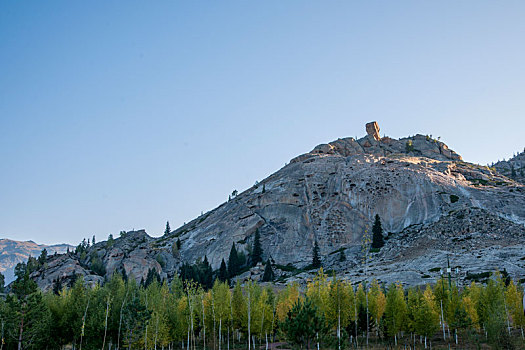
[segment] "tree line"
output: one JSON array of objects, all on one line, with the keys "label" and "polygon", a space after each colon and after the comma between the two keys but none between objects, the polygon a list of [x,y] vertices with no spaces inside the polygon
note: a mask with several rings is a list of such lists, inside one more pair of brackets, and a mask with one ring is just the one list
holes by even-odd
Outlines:
[{"label": "tree line", "polygon": [[450,344],[481,343],[488,342],[496,346],[508,348],[517,342],[523,346],[523,329],[525,323],[522,286],[495,273],[484,286],[475,282],[464,288],[458,288],[453,282],[442,279],[432,286],[405,288],[399,283],[384,285],[376,281],[355,283],[326,275],[322,269],[303,288],[294,283],[279,288],[271,284],[262,285],[252,281],[235,283],[233,288],[217,279],[208,290],[192,280],[183,281],[176,276],[170,284],[154,278],[148,285],[137,283],[134,278],[124,279],[118,274],[113,274],[103,286],[87,287],[81,277],[70,287],[65,287],[57,293],[40,291],[27,272],[20,269],[8,295],[0,299],[1,350],[20,349],[59,349],[66,345],[76,349],[204,349],[256,348],[272,342],[285,341],[294,346],[305,348],[335,348],[364,347],[370,344],[385,344],[425,348],[437,337]]}]

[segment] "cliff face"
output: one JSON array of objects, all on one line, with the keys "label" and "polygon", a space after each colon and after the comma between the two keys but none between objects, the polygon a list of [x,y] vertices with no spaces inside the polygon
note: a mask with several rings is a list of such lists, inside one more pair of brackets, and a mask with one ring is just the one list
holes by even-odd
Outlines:
[{"label": "cliff face", "polygon": [[[379,127],[368,128],[370,134],[358,140],[347,138],[315,147],[313,151],[294,158],[290,163],[255,186],[163,237],[154,239],[141,232],[128,233],[129,237],[117,239],[114,247],[108,248],[103,241],[91,248],[103,260],[108,272],[124,269],[138,279],[143,278],[149,268],[155,268],[168,278],[173,276],[182,262],[192,263],[206,256],[214,269],[218,268],[222,259],[226,260],[233,242],[240,251],[248,252],[253,242],[255,231],[259,229],[265,260],[270,257],[279,265],[290,264],[301,269],[311,262],[314,241],[319,243],[324,266],[352,278],[363,278],[361,244],[365,233],[370,232],[374,216],[380,215],[388,239],[381,252],[374,254],[370,266],[371,274],[383,280],[402,280],[415,285],[436,277],[435,267],[445,265],[447,254],[460,263],[464,274],[498,268],[525,277],[525,264],[521,259],[525,246],[525,187],[490,168],[463,162],[461,157],[440,141],[421,135],[396,140],[378,136]],[[278,275],[289,278],[304,278],[301,274],[277,271]],[[465,252],[458,251],[458,239],[470,244]],[[178,239],[182,242],[180,250],[172,249]],[[345,263],[338,260],[341,250],[346,255]],[[490,257],[494,257],[491,263],[484,263]]]}]

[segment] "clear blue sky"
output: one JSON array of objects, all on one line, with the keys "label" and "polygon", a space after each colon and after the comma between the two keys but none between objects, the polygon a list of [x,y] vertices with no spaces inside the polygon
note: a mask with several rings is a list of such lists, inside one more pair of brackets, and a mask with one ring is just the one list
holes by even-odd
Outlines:
[{"label": "clear blue sky", "polygon": [[382,133],[397,138],[418,133],[438,136],[468,161],[486,164],[509,156],[525,147],[525,1],[273,1],[1,1],[0,14],[0,237],[49,243],[66,242],[75,244],[94,233],[99,240],[123,230],[144,228],[152,235],[161,235],[167,219],[174,228],[225,201],[233,189],[242,191],[282,167],[289,159],[339,137],[364,136],[364,122],[378,120]]}]

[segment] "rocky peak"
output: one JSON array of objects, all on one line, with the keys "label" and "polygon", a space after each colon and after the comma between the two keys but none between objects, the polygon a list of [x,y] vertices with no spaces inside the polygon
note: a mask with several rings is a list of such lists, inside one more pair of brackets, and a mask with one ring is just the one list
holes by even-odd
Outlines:
[{"label": "rocky peak", "polygon": [[337,155],[347,157],[362,154],[367,154],[377,156],[388,156],[396,154],[423,157],[443,161],[453,161],[462,160],[461,156],[449,148],[446,144],[428,135],[417,135],[396,140],[389,137],[379,138],[379,127],[376,121],[366,124],[366,130],[368,135],[357,140],[351,137],[339,139],[330,143],[318,145],[310,152],[299,156],[291,160],[291,163],[302,161],[315,156],[328,155]]}]

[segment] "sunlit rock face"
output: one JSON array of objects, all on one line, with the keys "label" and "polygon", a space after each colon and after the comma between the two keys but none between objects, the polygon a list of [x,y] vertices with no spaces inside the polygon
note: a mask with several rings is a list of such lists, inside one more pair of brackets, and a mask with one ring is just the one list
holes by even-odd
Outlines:
[{"label": "sunlit rock face", "polygon": [[369,136],[374,138],[374,140],[379,141],[380,139],[380,135],[379,133],[380,129],[377,123],[378,122],[373,121],[375,122],[370,122],[365,125],[365,128],[368,135]]},{"label": "sunlit rock face", "polygon": [[520,183],[525,184],[525,148],[524,151],[517,154],[508,160],[499,161],[492,166],[499,172]]},{"label": "sunlit rock face", "polygon": [[[299,269],[311,264],[314,241],[318,242],[325,268],[334,270],[343,276],[357,281],[364,278],[362,244],[364,235],[370,234],[374,216],[379,214],[385,231],[386,244],[379,253],[374,253],[367,269],[372,277],[386,282],[398,280],[411,284],[430,282],[439,276],[436,267],[444,265],[448,255],[454,264],[460,265],[463,281],[468,274],[497,268],[519,276],[525,276],[525,263],[521,259],[525,246],[525,187],[490,168],[463,162],[460,156],[441,142],[423,134],[397,140],[387,137],[379,138],[379,128],[376,123],[362,139],[345,138],[315,147],[311,152],[298,156],[282,169],[213,210],[160,238],[150,238],[144,231],[130,233],[116,240],[113,247],[106,248],[103,241],[92,248],[106,264],[108,273],[124,270],[138,280],[145,277],[148,269],[155,268],[170,280],[183,262],[192,263],[206,256],[214,269],[218,269],[223,258],[226,262],[232,244],[247,254],[252,245],[255,231],[259,230],[265,259],[270,258],[278,265],[290,264]],[[279,269],[275,272],[291,279],[305,277]],[[172,249],[178,239],[181,243],[181,250]],[[340,261],[341,251],[347,259]]]}]

